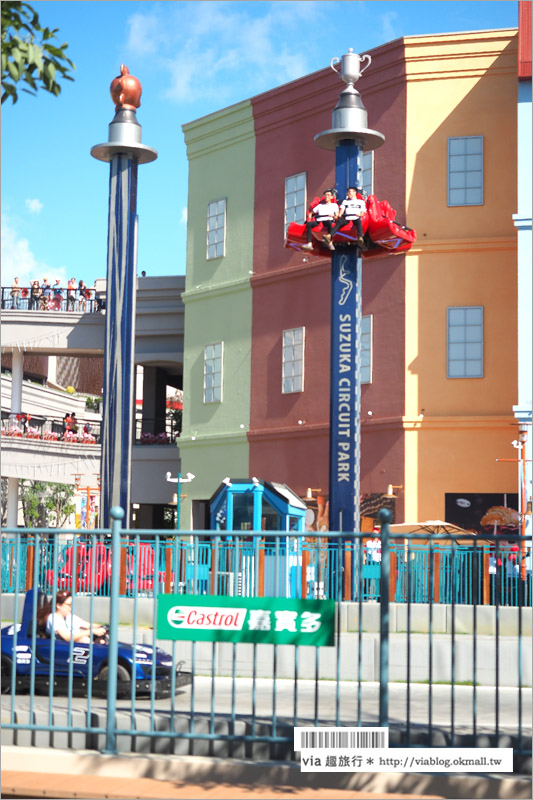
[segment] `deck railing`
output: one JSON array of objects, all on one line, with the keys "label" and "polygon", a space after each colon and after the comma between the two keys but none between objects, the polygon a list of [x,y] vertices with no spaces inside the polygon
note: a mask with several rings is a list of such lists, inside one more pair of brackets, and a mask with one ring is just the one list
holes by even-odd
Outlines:
[{"label": "deck railing", "polygon": [[[77,420],[77,431],[66,430],[64,420],[59,417],[46,417],[32,414],[28,420],[27,414],[10,414],[4,411],[0,426],[2,437],[10,437],[16,439],[28,439],[76,444],[101,444],[101,421],[93,421],[89,422],[89,431],[84,431],[85,420]],[[135,443],[145,445],[162,445],[173,444],[178,438],[180,434],[180,428],[170,417],[164,418],[140,418],[135,421]]]},{"label": "deck railing", "polygon": [[93,288],[88,287],[81,293],[76,289],[71,297],[67,295],[68,289],[63,286],[61,296],[55,295],[52,287],[49,295],[32,296],[30,287],[21,285],[19,293],[13,296],[11,287],[1,287],[1,311],[7,310],[26,311],[61,311],[87,313],[97,313],[105,308],[105,298],[100,297]]}]

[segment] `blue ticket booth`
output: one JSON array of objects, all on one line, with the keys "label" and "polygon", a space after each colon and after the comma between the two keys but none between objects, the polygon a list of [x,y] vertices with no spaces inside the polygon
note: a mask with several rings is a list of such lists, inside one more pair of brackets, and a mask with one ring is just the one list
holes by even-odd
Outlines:
[{"label": "blue ticket booth", "polygon": [[[220,555],[226,552],[233,566],[236,562],[236,555],[231,553],[233,542],[238,551],[238,569],[233,569],[231,593],[238,583],[239,593],[246,594],[253,593],[256,579],[259,547],[264,550],[264,596],[279,596],[298,597],[301,590],[302,548],[302,537],[291,537],[291,533],[304,532],[307,506],[287,485],[255,479],[235,479],[225,478],[210,500],[210,529],[226,533],[224,540],[226,544]],[[252,537],[246,538],[246,531],[262,531],[265,537]],[[286,532],[287,536],[269,536],[268,531]]]},{"label": "blue ticket booth", "polygon": [[263,481],[255,478],[249,479],[234,479],[226,478],[210,500],[210,529],[215,530],[240,531],[304,531],[307,506],[289,487],[284,484]]}]

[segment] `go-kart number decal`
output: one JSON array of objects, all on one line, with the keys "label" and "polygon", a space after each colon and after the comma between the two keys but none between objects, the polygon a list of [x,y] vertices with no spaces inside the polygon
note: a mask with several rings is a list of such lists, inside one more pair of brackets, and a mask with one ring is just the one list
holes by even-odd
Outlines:
[{"label": "go-kart number decal", "polygon": [[16,650],[16,662],[22,664],[26,664],[30,662],[32,657],[32,654],[29,646],[23,645],[17,645]]},{"label": "go-kart number decal", "polygon": [[89,659],[89,654],[87,649],[82,647],[73,647],[73,655],[72,662],[79,664],[86,664]]}]

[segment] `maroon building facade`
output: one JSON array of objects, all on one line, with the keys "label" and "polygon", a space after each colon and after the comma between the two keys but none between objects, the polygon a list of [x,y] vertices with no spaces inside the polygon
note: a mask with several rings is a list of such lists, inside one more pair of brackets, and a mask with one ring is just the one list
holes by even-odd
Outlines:
[{"label": "maroon building facade", "polygon": [[[252,381],[250,431],[250,474],[269,480],[283,481],[303,496],[308,486],[328,495],[330,348],[330,258],[306,260],[301,254],[284,248],[284,194],[286,177],[306,173],[307,202],[335,183],[335,156],[315,146],[314,135],[331,127],[331,114],[343,86],[332,70],[326,69],[252,99],[256,139],[254,255],[252,326]],[[405,331],[404,279],[405,259],[402,255],[363,262],[363,315],[372,315],[373,372],[371,382],[362,386],[362,458],[361,495],[384,493],[388,484],[403,484],[404,449],[401,419],[404,413]],[[397,211],[398,221],[405,221],[405,122],[406,90],[402,40],[371,50],[372,64],[357,84],[369,116],[369,126],[385,134],[385,145],[374,154],[373,191],[381,199],[387,199]],[[304,391],[284,394],[281,387],[282,342],[283,330],[305,328],[305,360]]]}]

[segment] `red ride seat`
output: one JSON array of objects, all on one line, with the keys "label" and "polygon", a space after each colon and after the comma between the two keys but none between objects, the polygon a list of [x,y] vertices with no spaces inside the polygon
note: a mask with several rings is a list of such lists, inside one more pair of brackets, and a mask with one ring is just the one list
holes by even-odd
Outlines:
[{"label": "red ride seat", "polygon": [[[57,572],[57,589],[72,590],[73,578],[76,571],[73,564],[74,554],[74,549],[71,545],[63,552],[63,561],[59,564]],[[87,556],[87,548],[85,544],[80,544],[77,548],[77,557],[78,567],[77,571],[78,577],[76,589],[78,590],[80,585],[80,576],[84,573]],[[54,575],[54,569],[49,569],[46,573],[47,588],[51,591],[53,587]]]},{"label": "red ride seat", "polygon": [[108,551],[103,543],[99,542],[89,549],[85,563],[83,572],[80,576],[79,581],[79,587],[81,591],[98,592],[105,584],[111,573],[111,549]]},{"label": "red ride seat", "polygon": [[[128,566],[130,591],[152,592],[154,588],[154,579],[157,573],[156,564],[156,556],[153,547],[148,543],[139,543],[138,562],[137,561],[137,554],[135,551]],[[159,571],[159,585],[164,584],[166,573],[163,571]],[[136,561],[137,563],[137,575],[136,572]]]},{"label": "red ride seat", "polygon": [[[367,247],[362,253],[363,259],[371,259],[398,254],[408,251],[416,240],[416,231],[400,225],[395,220],[397,214],[388,201],[379,201],[375,195],[370,195],[366,201],[367,211],[361,219],[363,231]],[[325,231],[324,227],[320,225],[313,229],[312,250],[303,250],[302,246],[306,243],[306,225],[294,222],[289,224],[285,242],[285,248],[295,249],[309,256],[330,257],[332,252],[322,247],[322,241]],[[357,236],[356,228],[352,223],[348,223],[335,234],[333,242],[341,244],[356,240]],[[312,217],[312,210],[323,198],[315,197],[309,208],[308,219]],[[357,197],[363,197],[358,193]]]}]

